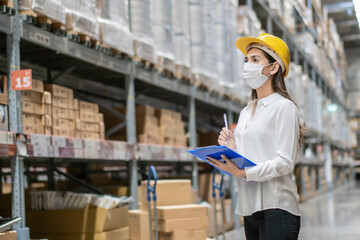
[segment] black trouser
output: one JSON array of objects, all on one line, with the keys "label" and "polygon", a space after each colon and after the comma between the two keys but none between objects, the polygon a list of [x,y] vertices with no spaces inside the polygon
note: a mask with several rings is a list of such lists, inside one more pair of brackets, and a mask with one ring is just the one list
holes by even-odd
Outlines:
[{"label": "black trouser", "polygon": [[296,216],[284,210],[280,209],[271,209],[267,210],[261,211],[255,213],[250,216],[244,217],[244,224],[246,239],[249,240],[297,240],[300,228],[300,216]]}]

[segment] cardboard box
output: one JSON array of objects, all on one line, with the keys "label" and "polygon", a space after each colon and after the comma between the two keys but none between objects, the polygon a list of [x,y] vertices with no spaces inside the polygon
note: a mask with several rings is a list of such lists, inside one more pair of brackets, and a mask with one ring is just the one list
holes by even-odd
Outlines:
[{"label": "cardboard box", "polygon": [[22,121],[23,125],[30,125],[34,124],[35,125],[40,125],[44,126],[45,124],[45,120],[44,115],[38,115],[26,113],[22,113]]},{"label": "cardboard box", "polygon": [[192,230],[178,231],[166,233],[164,232],[159,232],[159,240],[201,240],[205,240],[206,238],[206,229],[199,229],[197,230]]},{"label": "cardboard box", "polygon": [[99,133],[87,132],[81,132],[81,138],[84,139],[89,139],[98,140],[100,139],[100,135]]},{"label": "cardboard box", "polygon": [[73,90],[69,88],[64,87],[54,84],[45,84],[45,90],[50,92],[53,96],[58,97],[69,99],[73,99]]},{"label": "cardboard box", "polygon": [[159,220],[158,223],[158,230],[162,232],[170,232],[186,230],[205,229],[208,227],[208,217],[197,217],[195,218],[187,218],[179,219],[163,220]]},{"label": "cardboard box", "polygon": [[[191,180],[158,180],[156,188],[157,200],[157,206],[180,205],[191,204]],[[141,202],[141,209],[147,210],[147,181],[142,181],[141,188],[142,186],[142,192]]]},{"label": "cardboard box", "polygon": [[50,104],[46,104],[44,105],[45,107],[45,114],[48,115],[52,116],[53,115],[52,112],[52,105]]},{"label": "cardboard box", "polygon": [[71,109],[75,108],[73,106],[73,99],[67,98],[65,98],[54,96],[52,98],[52,103],[53,107],[57,107],[67,109]]},{"label": "cardboard box", "polygon": [[44,126],[42,125],[37,125],[33,124],[27,125],[23,123],[23,133],[26,134],[44,134]]},{"label": "cardboard box", "polygon": [[75,133],[75,129],[68,129],[56,127],[52,127],[52,134],[56,136],[73,137],[74,137]]},{"label": "cardboard box", "polygon": [[35,103],[27,102],[22,102],[22,109],[21,109],[23,113],[28,113],[40,115],[44,115],[45,113],[45,108],[44,104]]},{"label": "cardboard box", "polygon": [[52,104],[52,96],[50,92],[44,91],[43,95],[44,103],[47,104]]},{"label": "cardboard box", "polygon": [[44,97],[42,93],[30,91],[21,91],[21,101],[29,102],[40,103],[44,103]]},{"label": "cardboard box", "polygon": [[53,119],[54,118],[61,118],[65,119],[74,120],[76,119],[75,112],[74,110],[62,108],[57,107],[53,107],[52,110]]},{"label": "cardboard box", "polygon": [[173,114],[172,113],[173,111],[166,109],[156,109],[155,113],[156,117],[158,117],[160,119],[172,119]]},{"label": "cardboard box", "polygon": [[80,130],[87,132],[91,132],[100,133],[100,124],[98,123],[94,123],[86,122],[82,121],[81,124],[81,128]]},{"label": "cardboard box", "polygon": [[98,207],[89,207],[88,212],[85,233],[97,233],[126,227],[129,225],[128,218],[128,206],[125,207],[108,210]]},{"label": "cardboard box", "polygon": [[78,112],[79,108],[79,100],[77,99],[73,99],[74,110],[77,110]]},{"label": "cardboard box", "polygon": [[60,128],[70,129],[73,130],[75,129],[75,122],[74,120],[58,118],[53,118],[53,127]]},{"label": "cardboard box", "polygon": [[43,81],[34,79],[32,79],[32,87],[31,91],[41,93],[45,92],[44,91],[44,86]]},{"label": "cardboard box", "polygon": [[155,108],[152,107],[148,105],[143,105],[141,106],[136,106],[136,115],[139,116],[146,116],[144,115],[151,116],[155,116]]},{"label": "cardboard box", "polygon": [[8,80],[7,76],[3,75],[0,75],[0,104],[7,105],[8,105],[8,99],[9,101],[8,94]]},{"label": "cardboard box", "polygon": [[8,131],[9,129],[9,120],[8,111],[8,107],[4,105],[0,105],[0,131]]},{"label": "cardboard box", "polygon": [[8,231],[0,233],[0,239],[3,240],[17,240],[17,232],[15,231]]},{"label": "cardboard box", "polygon": [[100,132],[99,130],[100,134],[105,134],[105,126],[104,122],[99,122]]},{"label": "cardboard box", "polygon": [[131,210],[128,215],[129,219],[130,237],[131,240],[148,240],[150,239],[149,226],[149,217],[148,212],[139,210]]},{"label": "cardboard box", "polygon": [[99,112],[99,108],[98,104],[92,103],[91,102],[79,101],[79,111],[82,112],[98,113]]},{"label": "cardboard box", "polygon": [[48,210],[36,211],[27,211],[27,220],[28,226],[32,229],[31,233],[35,235],[50,234],[71,234],[94,233],[100,233],[107,231],[123,228],[128,226],[128,207],[121,208],[117,208],[109,210],[99,207],[89,206],[83,209]]},{"label": "cardboard box", "polygon": [[45,122],[45,126],[48,127],[52,127],[53,122],[52,117],[53,116],[48,115],[44,115]]},{"label": "cardboard box", "polygon": [[98,122],[104,122],[104,115],[102,113],[98,113],[97,116]]},{"label": "cardboard box", "polygon": [[89,122],[98,123],[99,121],[98,117],[99,117],[97,113],[81,112],[79,112],[80,116],[80,120],[85,122]]},{"label": "cardboard box", "polygon": [[163,220],[167,220],[178,219],[187,218],[206,217],[207,215],[207,209],[205,206],[193,204],[188,204],[190,205],[185,205],[165,206],[161,206],[157,207],[157,213],[158,219]]},{"label": "cardboard box", "polygon": [[53,135],[52,132],[52,127],[50,126],[45,126],[44,129],[44,134],[47,135]]},{"label": "cardboard box", "polygon": [[129,227],[125,227],[125,228],[118,229],[111,231],[104,232],[98,233],[93,233],[65,234],[49,234],[33,235],[32,233],[32,238],[43,239],[43,238],[51,240],[129,240]]},{"label": "cardboard box", "polygon": [[88,208],[83,209],[76,209],[54,210],[32,211],[26,211],[26,220],[27,224],[31,230],[31,234],[35,235],[52,234],[78,233],[83,233],[86,229],[86,223]]}]

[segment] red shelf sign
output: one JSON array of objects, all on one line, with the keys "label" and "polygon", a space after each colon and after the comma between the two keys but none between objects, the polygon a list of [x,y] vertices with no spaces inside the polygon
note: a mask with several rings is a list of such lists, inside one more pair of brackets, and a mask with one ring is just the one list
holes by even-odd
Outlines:
[{"label": "red shelf sign", "polygon": [[19,70],[13,71],[11,73],[11,84],[12,90],[31,90],[32,88],[32,74],[31,69],[27,69],[23,70]]}]

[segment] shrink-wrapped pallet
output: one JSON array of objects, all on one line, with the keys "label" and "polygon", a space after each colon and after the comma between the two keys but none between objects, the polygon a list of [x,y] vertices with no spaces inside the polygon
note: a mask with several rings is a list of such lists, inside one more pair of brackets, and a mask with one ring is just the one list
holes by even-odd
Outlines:
[{"label": "shrink-wrapped pallet", "polygon": [[205,48],[203,42],[205,36],[205,32],[204,25],[205,17],[204,0],[189,0],[190,25],[191,47],[192,73],[199,74],[204,74],[204,62]]},{"label": "shrink-wrapped pallet", "polygon": [[152,29],[156,62],[158,70],[167,70],[173,73],[175,72],[174,55],[173,39],[172,18],[172,0],[151,0],[151,17]]},{"label": "shrink-wrapped pallet", "polygon": [[189,4],[188,0],[172,0],[172,17],[173,29],[174,59],[176,67],[176,77],[183,77],[190,78],[190,69],[191,65],[190,52],[190,43],[189,20]]},{"label": "shrink-wrapped pallet", "polygon": [[66,15],[64,6],[62,5],[60,1],[56,0],[20,0],[19,3],[19,9],[22,11],[28,10],[32,10],[37,14],[45,16],[51,19],[61,23],[64,24],[66,23]]},{"label": "shrink-wrapped pallet", "polygon": [[96,0],[80,0],[76,1],[70,0],[60,0],[63,5],[66,9],[66,27],[68,31],[79,34],[83,34],[95,40],[99,40],[99,24],[97,20],[97,16],[99,11],[96,4]]},{"label": "shrink-wrapped pallet", "polygon": [[102,44],[115,50],[132,56],[134,55],[132,35],[130,31],[129,25],[128,0],[98,0],[97,5],[99,9],[99,16],[98,20],[100,24],[100,39]]},{"label": "shrink-wrapped pallet", "polygon": [[155,63],[154,47],[151,18],[151,0],[131,0],[130,3],[131,28],[134,39],[134,55],[138,58],[147,61],[151,63]]}]

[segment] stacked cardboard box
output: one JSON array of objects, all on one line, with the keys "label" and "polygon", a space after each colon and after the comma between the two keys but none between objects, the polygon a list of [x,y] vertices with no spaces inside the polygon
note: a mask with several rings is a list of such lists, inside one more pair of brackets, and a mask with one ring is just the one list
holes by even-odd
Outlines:
[{"label": "stacked cardboard box", "polygon": [[23,133],[28,134],[32,133],[35,134],[46,134],[50,135],[51,133],[52,119],[50,115],[46,114],[45,109],[45,103],[51,103],[51,93],[47,92],[44,92],[44,86],[42,81],[37,80],[33,79],[32,82],[32,90],[21,91],[22,118]]},{"label": "stacked cardboard box", "polygon": [[8,231],[0,233],[0,239],[5,240],[16,240],[17,238],[17,232],[15,231]]},{"label": "stacked cardboard box", "polygon": [[80,240],[84,239],[101,240],[129,240],[129,231],[127,214],[129,208],[125,207],[112,209],[108,210],[101,207],[89,206],[83,209],[44,210],[32,211],[27,211],[27,223],[32,230],[31,235],[32,238],[41,238],[65,240]]},{"label": "stacked cardboard box", "polygon": [[177,112],[172,112],[174,123],[174,145],[177,146],[182,147],[186,147],[187,145],[187,141],[185,132],[184,123],[182,120],[182,118],[181,113]]},{"label": "stacked cardboard box", "polygon": [[165,109],[157,109],[156,112],[156,116],[158,117],[160,130],[161,144],[166,145],[174,145],[178,146],[185,147],[187,146],[185,133],[184,128],[184,123],[181,118],[181,113]]},{"label": "stacked cardboard box", "polygon": [[[184,217],[175,212],[180,212],[180,214],[187,212],[195,211],[201,206],[192,205],[191,180],[158,180],[156,186],[157,202],[158,224],[158,230],[162,233],[159,235],[167,235],[159,239],[179,239],[174,237],[178,234],[192,235],[191,231],[195,232],[194,229],[206,229],[207,223],[206,210],[204,216],[199,216],[198,223],[193,223],[189,224],[193,219],[189,223],[186,218],[192,219],[191,214]],[[143,181],[141,185],[140,194],[140,210],[129,211],[130,240],[146,240],[150,239],[147,193],[147,182]],[[172,237],[171,232],[177,231],[188,231],[177,233]],[[206,239],[204,238],[195,238],[198,239]],[[179,218],[175,218],[176,214]],[[153,207],[152,202],[150,207]],[[191,238],[183,238],[186,239],[193,239]],[[180,205],[187,205],[185,206],[178,206]]]},{"label": "stacked cardboard box", "polygon": [[195,240],[206,239],[206,230],[208,226],[207,208],[204,206],[193,204],[195,205],[188,205],[168,206],[158,207],[157,210],[158,221],[159,239],[164,240],[183,240],[181,239]]},{"label": "stacked cardboard box", "polygon": [[98,104],[82,101],[77,101],[76,99],[74,100],[75,116],[79,116],[76,121],[77,137],[85,139],[105,139],[105,130],[104,119],[103,114],[99,113],[99,108]]},{"label": "stacked cardboard box", "polygon": [[174,145],[174,139],[175,133],[174,129],[175,123],[173,117],[172,111],[165,109],[157,109],[156,112],[156,116],[157,116],[159,120],[160,132],[161,140],[161,144],[166,145]]},{"label": "stacked cardboard box", "polygon": [[140,143],[157,144],[161,144],[160,131],[159,126],[158,119],[155,115],[155,110],[153,107],[146,105],[142,106],[137,106],[136,109],[136,125],[138,140]]},{"label": "stacked cardboard box", "polygon": [[[52,131],[53,135],[69,137],[75,137],[75,119],[74,105],[73,90],[68,88],[53,84],[45,84],[45,90],[50,92],[52,96],[51,107],[51,112],[53,120]],[[50,114],[50,109],[48,111]]]}]

